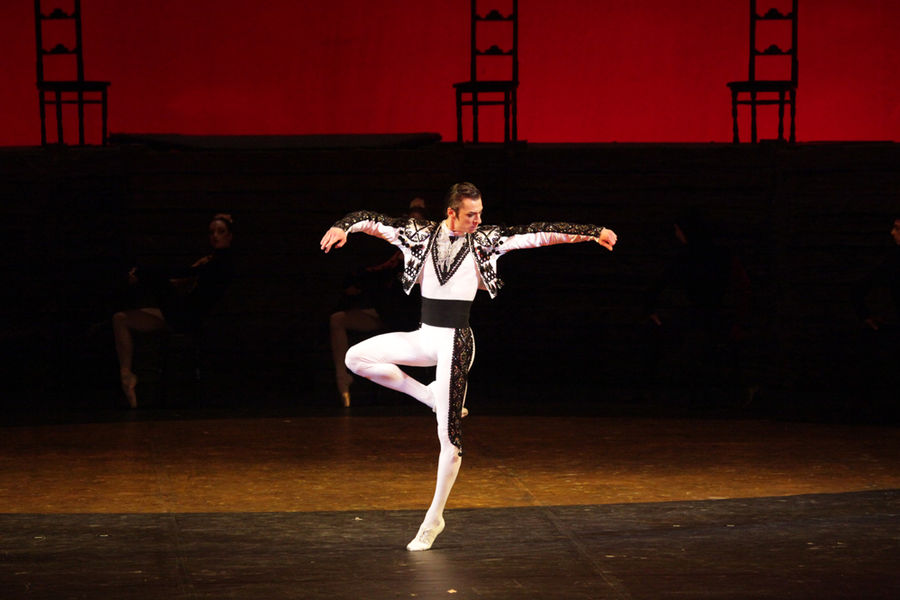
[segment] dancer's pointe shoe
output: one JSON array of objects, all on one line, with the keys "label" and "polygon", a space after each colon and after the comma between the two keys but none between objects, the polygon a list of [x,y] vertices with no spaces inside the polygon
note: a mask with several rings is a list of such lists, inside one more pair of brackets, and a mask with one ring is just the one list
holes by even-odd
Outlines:
[{"label": "dancer's pointe shoe", "polygon": [[343,407],[348,408],[350,407],[350,393],[351,392],[347,391],[341,393],[341,399]]},{"label": "dancer's pointe shoe", "polygon": [[122,390],[128,402],[129,406],[133,409],[137,407],[136,391],[135,391],[137,383],[137,376],[132,372],[120,374]]},{"label": "dancer's pointe shoe", "polygon": [[437,526],[428,527],[423,523],[420,527],[416,536],[407,546],[407,551],[422,551],[429,550],[437,537],[443,530],[446,525],[442,517]]}]

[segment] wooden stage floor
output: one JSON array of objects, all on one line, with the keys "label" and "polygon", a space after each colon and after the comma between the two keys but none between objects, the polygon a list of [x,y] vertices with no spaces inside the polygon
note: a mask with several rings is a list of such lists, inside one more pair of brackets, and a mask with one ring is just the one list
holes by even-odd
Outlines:
[{"label": "wooden stage floor", "polygon": [[464,422],[465,459],[446,514],[447,528],[428,553],[405,552],[432,494],[437,447],[431,415],[389,410],[326,416],[231,417],[218,413],[149,413],[69,422],[8,424],[0,428],[0,598],[237,599],[338,598],[572,598],[577,599],[740,598],[898,598],[900,592],[900,428],[741,420],[471,415]]}]

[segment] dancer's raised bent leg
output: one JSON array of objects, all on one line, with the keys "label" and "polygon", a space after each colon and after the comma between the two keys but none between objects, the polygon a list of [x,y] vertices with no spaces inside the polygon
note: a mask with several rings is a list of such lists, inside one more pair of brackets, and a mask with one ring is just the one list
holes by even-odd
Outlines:
[{"label": "dancer's raised bent leg", "polygon": [[375,336],[353,346],[347,351],[345,359],[346,366],[353,372],[383,386],[409,395],[434,410],[435,406],[432,392],[428,387],[404,372],[398,365],[422,367],[433,366],[437,363],[436,353],[423,330],[419,330],[411,332],[394,332]]}]

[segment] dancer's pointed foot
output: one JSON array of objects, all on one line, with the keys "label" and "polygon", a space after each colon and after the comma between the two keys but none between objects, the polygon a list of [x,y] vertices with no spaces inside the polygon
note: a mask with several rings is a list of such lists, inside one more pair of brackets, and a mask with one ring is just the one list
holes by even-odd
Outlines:
[{"label": "dancer's pointed foot", "polygon": [[345,369],[340,369],[337,374],[337,386],[343,408],[349,408],[350,404],[350,387],[353,383],[354,379],[350,372]]},{"label": "dancer's pointed foot", "polygon": [[424,522],[420,527],[416,536],[407,546],[407,551],[424,551],[430,549],[436,538],[443,530],[446,525],[442,517],[437,525],[426,525]]},{"label": "dancer's pointed foot", "polygon": [[435,387],[438,381],[433,381],[425,386],[428,391],[428,396],[425,400],[420,399],[420,401],[430,408],[431,408],[432,412],[436,412],[436,400]]},{"label": "dancer's pointed foot", "polygon": [[[434,387],[437,383],[437,381],[434,381],[429,384],[426,387],[430,393],[429,402],[425,402],[432,410],[432,412],[436,412],[436,403],[435,399]],[[466,417],[469,411],[464,405],[461,410],[461,417]]]},{"label": "dancer's pointed foot", "polygon": [[135,390],[138,380],[136,375],[130,371],[125,371],[120,374],[121,384],[122,390],[128,402],[129,406],[133,409],[137,407],[136,391]]},{"label": "dancer's pointed foot", "polygon": [[[466,407],[462,407],[460,414],[462,418],[466,417],[469,413],[468,409]],[[432,407],[432,412],[436,412],[436,407]]]}]

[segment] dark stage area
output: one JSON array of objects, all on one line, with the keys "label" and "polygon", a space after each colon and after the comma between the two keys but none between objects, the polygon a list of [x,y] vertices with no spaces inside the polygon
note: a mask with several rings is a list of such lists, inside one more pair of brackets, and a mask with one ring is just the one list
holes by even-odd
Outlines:
[{"label": "dark stage area", "polygon": [[[676,414],[720,413],[746,407],[754,415],[818,420],[896,422],[896,329],[867,332],[856,311],[859,286],[893,246],[890,234],[900,188],[900,150],[895,143],[828,143],[789,145],[647,144],[460,146],[414,135],[269,137],[254,148],[255,137],[121,136],[122,144],[105,148],[10,148],[0,151],[3,201],[0,228],[6,250],[0,265],[2,292],[3,407],[8,413],[122,407],[109,323],[126,273],[134,265],[188,265],[206,252],[205,227],[210,215],[222,211],[235,215],[236,277],[195,340],[171,342],[155,335],[137,342],[141,406],[186,408],[331,407],[337,400],[329,352],[328,317],[337,308],[347,275],[390,257],[391,246],[362,234],[353,236],[346,247],[325,256],[317,245],[325,229],[350,210],[367,209],[398,215],[417,196],[425,199],[430,218],[440,219],[443,195],[453,181],[472,180],[483,190],[486,223],[522,224],[537,221],[587,222],[612,227],[620,236],[614,253],[586,243],[511,253],[499,262],[505,286],[495,301],[480,293],[471,314],[478,352],[469,395],[485,410],[545,410],[550,403],[589,411],[598,406],[632,404]],[[670,327],[662,336],[647,320],[646,295],[679,251],[672,223],[689,211],[705,214],[715,243],[740,261],[748,279],[743,290],[728,289],[716,310],[739,328],[718,340],[690,325],[697,310],[676,280],[659,294],[655,308]],[[405,401],[359,381],[354,391],[357,406],[402,405]],[[897,316],[878,289],[865,302],[891,320]]]}]

